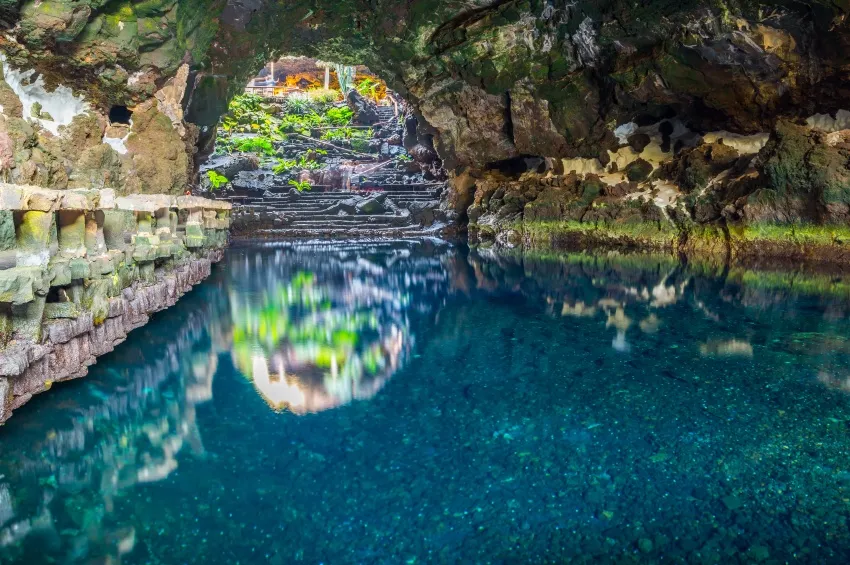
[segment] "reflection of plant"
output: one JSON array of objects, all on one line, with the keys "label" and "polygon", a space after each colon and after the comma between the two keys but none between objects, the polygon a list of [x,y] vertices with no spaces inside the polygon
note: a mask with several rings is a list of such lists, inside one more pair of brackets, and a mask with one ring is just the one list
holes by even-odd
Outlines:
[{"label": "reflection of plant", "polygon": [[209,180],[213,190],[217,190],[229,182],[226,176],[220,174],[213,170],[207,171],[207,176]]},{"label": "reflection of plant", "polygon": [[299,192],[308,191],[312,189],[312,186],[309,181],[298,181],[293,179],[289,180],[288,184],[294,187]]}]

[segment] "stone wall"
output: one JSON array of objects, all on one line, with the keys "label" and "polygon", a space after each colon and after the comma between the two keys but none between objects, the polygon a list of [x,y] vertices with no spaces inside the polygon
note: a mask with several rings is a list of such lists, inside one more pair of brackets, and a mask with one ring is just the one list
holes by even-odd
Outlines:
[{"label": "stone wall", "polygon": [[33,395],[49,389],[53,383],[84,376],[96,357],[112,350],[130,331],[147,323],[149,314],[167,308],[210,273],[211,264],[221,259],[227,240],[230,221],[230,204],[189,196],[139,195],[117,198],[111,189],[54,191],[35,187],[0,184],[0,423],[9,418],[13,410],[27,402]]}]

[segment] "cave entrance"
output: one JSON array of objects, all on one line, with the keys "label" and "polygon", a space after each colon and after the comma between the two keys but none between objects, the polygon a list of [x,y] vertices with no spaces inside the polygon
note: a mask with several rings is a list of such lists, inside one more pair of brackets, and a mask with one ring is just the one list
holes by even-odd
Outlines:
[{"label": "cave entrance", "polygon": [[364,65],[353,66],[302,57],[285,57],[267,62],[231,101],[217,128],[214,152],[201,168],[200,191],[203,195],[226,199],[237,205],[235,229],[254,233],[268,229],[282,235],[288,230],[300,234],[361,231],[370,235],[430,229],[443,220],[438,205],[446,187],[446,175],[429,135],[419,131],[417,118],[403,98]]}]

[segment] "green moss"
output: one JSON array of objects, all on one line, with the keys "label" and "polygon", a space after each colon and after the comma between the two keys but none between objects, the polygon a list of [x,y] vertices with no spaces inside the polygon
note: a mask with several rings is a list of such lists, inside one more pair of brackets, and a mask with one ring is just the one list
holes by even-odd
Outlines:
[{"label": "green moss", "polygon": [[733,238],[749,242],[766,241],[804,245],[827,246],[839,244],[850,243],[850,226],[836,225],[821,225],[799,224],[781,225],[775,224],[760,223],[747,225],[729,225],[729,231]]}]

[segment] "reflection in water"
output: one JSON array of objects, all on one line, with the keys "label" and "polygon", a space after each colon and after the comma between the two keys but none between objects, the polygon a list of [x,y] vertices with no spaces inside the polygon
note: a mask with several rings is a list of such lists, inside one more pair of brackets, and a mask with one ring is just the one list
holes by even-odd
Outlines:
[{"label": "reflection in water", "polygon": [[353,400],[372,398],[405,363],[414,342],[410,317],[429,313],[446,292],[448,275],[437,258],[431,259],[420,249],[414,259],[409,245],[387,244],[350,245],[300,244],[268,245],[263,252],[236,250],[229,262],[229,298],[233,322],[232,359],[238,370],[251,379],[262,397],[275,409],[287,408],[297,414],[314,413],[349,403]]},{"label": "reflection in water", "polygon": [[108,563],[133,550],[138,526],[114,514],[116,498],[139,485],[163,480],[178,467],[177,456],[184,449],[199,457],[205,452],[196,419],[196,406],[212,399],[212,381],[218,367],[218,352],[226,346],[225,335],[227,306],[209,287],[202,301],[197,294],[186,298],[189,307],[180,314],[165,312],[148,327],[134,332],[129,343],[103,359],[86,378],[33,401],[33,409],[22,411],[18,420],[3,429],[0,480],[0,563],[18,558],[21,562],[75,562],[98,558]]},{"label": "reflection in water", "polygon": [[845,444],[850,403],[850,299],[834,278],[800,278],[733,270],[706,274],[662,258],[561,257],[556,260],[497,255],[424,242],[277,244],[234,248],[208,281],[99,362],[86,379],[60,386],[17,412],[0,434],[0,563],[306,563],[493,562],[499,555],[520,562],[766,562],[843,563],[850,549],[850,456]]}]

